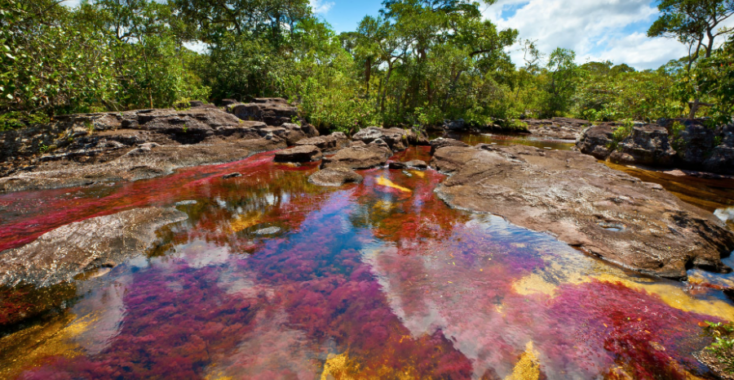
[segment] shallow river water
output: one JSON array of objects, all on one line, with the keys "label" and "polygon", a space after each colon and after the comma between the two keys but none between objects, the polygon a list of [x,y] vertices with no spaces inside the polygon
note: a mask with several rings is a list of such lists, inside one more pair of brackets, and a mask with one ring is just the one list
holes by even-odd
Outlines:
[{"label": "shallow river water", "polygon": [[[701,322],[734,320],[734,305],[718,290],[700,284],[734,286],[734,277],[691,272],[691,282],[681,283],[637,275],[588,256],[548,236],[511,225],[501,218],[451,209],[432,192],[445,177],[434,171],[400,171],[380,168],[361,172],[365,182],[333,189],[311,186],[306,178],[318,169],[315,164],[298,167],[273,163],[273,153],[262,153],[236,163],[183,170],[164,178],[100,187],[17,193],[0,196],[0,250],[22,246],[48,231],[73,222],[141,207],[175,207],[188,215],[188,220],[160,229],[151,249],[114,268],[79,277],[74,283],[39,289],[25,286],[0,289],[0,378],[43,379],[383,379],[468,378],[483,379],[710,378],[693,355],[711,342],[701,336]],[[40,302],[55,308],[20,325],[8,323],[16,313],[27,312]],[[427,148],[411,148],[393,160],[429,159]],[[242,177],[223,179],[223,174],[242,172]]]}]

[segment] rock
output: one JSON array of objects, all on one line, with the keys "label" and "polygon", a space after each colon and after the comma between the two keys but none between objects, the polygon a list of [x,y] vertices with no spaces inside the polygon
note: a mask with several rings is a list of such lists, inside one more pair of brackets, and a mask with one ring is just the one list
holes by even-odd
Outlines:
[{"label": "rock", "polygon": [[391,169],[401,170],[408,169],[412,169],[423,170],[427,169],[428,165],[424,161],[418,160],[414,160],[406,162],[390,162],[389,167]]},{"label": "rock", "polygon": [[234,104],[238,104],[239,103],[237,100],[231,99],[222,99],[220,103],[221,106],[223,107],[227,107]]},{"label": "rock", "polygon": [[374,145],[369,145],[365,147],[351,147],[340,150],[333,157],[324,157],[322,167],[323,169],[340,167],[359,170],[371,168],[384,165],[392,155],[391,151],[382,147]]},{"label": "rock", "polygon": [[577,140],[580,136],[586,127],[591,125],[590,121],[578,119],[556,117],[550,120],[546,120],[526,119],[521,121],[527,125],[527,131],[534,137],[549,140]]},{"label": "rock", "polygon": [[694,121],[684,120],[685,128],[681,131],[673,139],[673,145],[678,153],[678,156],[682,165],[687,168],[700,169],[713,150],[716,136],[715,130],[709,128]]},{"label": "rock", "polygon": [[298,145],[312,145],[317,147],[325,152],[331,151],[335,151],[341,149],[345,147],[349,144],[349,141],[345,134],[341,132],[335,132],[330,135],[314,137],[305,139],[300,141],[295,144]]},{"label": "rock", "polygon": [[447,138],[440,137],[430,142],[431,150],[430,155],[434,155],[437,150],[441,148],[452,146],[459,147],[469,147],[469,145],[465,143],[458,140]]},{"label": "rock", "polygon": [[290,105],[285,99],[277,98],[259,98],[248,104],[241,104],[231,107],[231,111],[234,115],[243,120],[253,120],[262,121],[273,126],[280,126],[291,121],[294,118],[298,116],[298,112],[297,108]]},{"label": "rock", "polygon": [[361,141],[351,141],[348,146],[349,147],[365,147],[368,145]]},{"label": "rock", "polygon": [[716,173],[729,174],[734,174],[734,124],[730,124],[720,128],[718,135],[719,144],[715,145],[709,158],[706,159],[703,166],[705,170]]},{"label": "rock", "polygon": [[86,128],[82,127],[73,127],[71,133],[71,137],[76,138],[86,136],[90,133],[90,130]]},{"label": "rock", "polygon": [[188,206],[197,204],[197,201],[195,200],[188,200],[184,201],[181,201],[176,203],[175,206]]},{"label": "rock", "polygon": [[281,228],[277,227],[270,227],[266,228],[260,229],[254,232],[255,235],[261,235],[259,236],[269,235],[273,235],[277,234],[281,232]]},{"label": "rock", "polygon": [[395,152],[407,149],[408,145],[419,145],[425,143],[424,134],[418,134],[412,130],[406,130],[399,128],[387,128],[369,127],[361,130],[352,137],[352,140],[363,142],[368,145],[378,140],[381,140],[385,142],[391,150]]},{"label": "rock", "polygon": [[275,152],[275,162],[294,162],[299,163],[317,161],[324,157],[321,151],[318,147],[311,145],[302,145],[292,148]]},{"label": "rock", "polygon": [[715,354],[705,349],[694,355],[698,360],[709,368],[716,378],[723,380],[734,380],[734,376],[729,369],[727,363],[719,359]]},{"label": "rock", "polygon": [[229,173],[231,174],[227,174],[221,177],[224,179],[228,179],[240,177],[243,175],[240,173]]},{"label": "rock", "polygon": [[363,177],[355,172],[349,169],[338,167],[330,169],[324,169],[312,174],[309,178],[309,182],[318,186],[335,187],[339,187],[347,183],[360,183],[363,181]]},{"label": "rock", "polygon": [[550,151],[524,146],[512,146],[504,147],[484,145],[476,148],[448,147],[437,150],[430,164],[440,170],[453,173],[436,191],[440,196],[454,207],[495,214],[523,227],[553,234],[560,240],[615,263],[641,272],[668,278],[685,279],[687,268],[695,267],[725,274],[732,270],[720,261],[734,250],[734,233],[710,213],[685,203],[660,187],[609,168],[589,156],[573,151]]},{"label": "rock", "polygon": [[610,156],[612,152],[610,148],[613,141],[613,133],[615,126],[608,124],[602,124],[604,125],[593,126],[584,130],[577,144],[577,147],[582,153],[591,155],[601,160],[605,160]]},{"label": "rock", "polygon": [[116,266],[131,256],[143,253],[156,238],[156,230],[162,226],[186,220],[188,215],[175,209],[159,208],[142,208],[90,219],[60,227],[43,235],[33,242],[21,247],[0,252],[0,284],[7,286],[14,286],[22,282],[40,287],[48,286],[71,280],[78,274],[104,266]]},{"label": "rock", "polygon": [[676,152],[670,145],[668,138],[668,133],[665,128],[653,125],[635,126],[629,136],[619,143],[617,148],[609,157],[610,161],[621,164],[638,164],[667,167],[675,164],[676,156]]},{"label": "rock", "polygon": [[167,175],[180,168],[237,161],[246,158],[254,152],[267,151],[285,148],[285,141],[280,139],[271,140],[258,139],[254,140],[240,140],[210,144],[181,145],[177,146],[163,146],[137,154],[127,155],[125,149],[119,150],[116,158],[104,162],[86,163],[67,161],[43,163],[30,171],[19,171],[10,176],[0,178],[0,193],[19,191],[63,188],[122,181],[134,181]]},{"label": "rock", "polygon": [[444,121],[443,128],[450,131],[457,132],[466,130],[468,127],[467,123],[462,119],[457,119],[459,120],[449,121],[450,120]]}]

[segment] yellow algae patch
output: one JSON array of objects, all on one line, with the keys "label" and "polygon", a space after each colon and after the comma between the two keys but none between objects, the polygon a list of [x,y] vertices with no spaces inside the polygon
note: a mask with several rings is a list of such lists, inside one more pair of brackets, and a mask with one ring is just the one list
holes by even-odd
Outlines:
[{"label": "yellow algae patch", "polygon": [[[545,271],[551,274],[550,278],[561,278],[563,283],[577,285],[595,280],[606,282],[618,282],[631,289],[639,291],[645,291],[651,294],[659,296],[662,301],[668,305],[679,310],[713,316],[730,321],[734,321],[734,307],[723,301],[715,300],[703,300],[692,297],[680,286],[673,284],[651,280],[647,282],[634,281],[624,277],[623,272],[608,268],[611,272],[597,272],[588,275],[575,268],[569,268],[553,263]],[[513,285],[514,291],[521,295],[541,294],[553,297],[557,288],[556,284],[548,282],[542,274],[533,273],[516,281]]]},{"label": "yellow algae patch", "polygon": [[403,380],[413,380],[419,378],[412,367],[406,369],[400,370],[383,365],[375,370],[369,370],[350,360],[347,352],[339,355],[330,355],[326,362],[321,376],[321,380],[337,380],[372,379],[376,380],[388,378]]},{"label": "yellow algae patch", "polygon": [[377,184],[381,186],[383,186],[393,188],[403,192],[412,193],[412,190],[409,189],[398,185],[394,183],[388,179],[382,176],[380,176],[377,180]]},{"label": "yellow algae patch", "polygon": [[259,224],[262,217],[262,213],[258,212],[253,215],[240,215],[230,222],[230,228],[233,233],[237,233],[255,225]]},{"label": "yellow algae patch", "polygon": [[538,356],[534,349],[532,341],[529,341],[526,346],[526,351],[520,356],[520,360],[516,364],[511,374],[504,379],[506,380],[538,380],[540,377],[540,364],[537,356]]},{"label": "yellow algae patch", "polygon": [[376,202],[373,207],[375,209],[379,209],[385,211],[389,211],[395,207],[395,205],[393,202],[385,201],[379,200],[381,201]]},{"label": "yellow algae patch", "polygon": [[34,326],[4,337],[0,341],[0,378],[15,378],[23,372],[32,368],[48,357],[59,356],[70,358],[78,356],[83,353],[78,345],[69,340],[88,330],[91,324],[96,321],[97,316],[89,315],[74,321],[76,315],[68,314],[47,324]]},{"label": "yellow algae patch", "polygon": [[619,282],[629,288],[642,291],[643,290],[660,297],[667,305],[680,310],[688,312],[693,312],[718,317],[730,321],[734,321],[734,307],[723,301],[715,300],[702,300],[696,299],[687,294],[683,289],[674,285],[663,283],[649,283],[645,284],[639,283],[613,275],[606,274],[592,276],[598,280],[609,282]]},{"label": "yellow algae patch", "polygon": [[325,362],[323,371],[321,376],[321,380],[341,379],[345,380],[353,378],[347,375],[350,369],[349,366],[350,365],[347,353],[344,353],[339,355],[330,355],[326,362]]},{"label": "yellow algae patch", "polygon": [[539,275],[534,273],[513,283],[513,288],[515,292],[521,295],[542,294],[552,296],[556,290],[557,286],[548,282]]},{"label": "yellow algae patch", "polygon": [[414,175],[420,178],[425,178],[426,174],[424,172],[415,170],[410,170],[409,172],[413,175]]}]

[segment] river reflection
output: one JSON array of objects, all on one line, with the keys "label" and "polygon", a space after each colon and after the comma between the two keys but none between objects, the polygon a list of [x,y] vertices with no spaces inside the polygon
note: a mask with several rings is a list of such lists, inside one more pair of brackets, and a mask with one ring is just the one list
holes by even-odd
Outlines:
[{"label": "river reflection", "polygon": [[[148,251],[103,274],[79,279],[66,308],[0,338],[0,377],[30,379],[134,379],[141,378],[232,379],[471,378],[494,379],[685,378],[708,375],[692,355],[710,342],[699,336],[701,321],[734,320],[734,307],[720,292],[706,287],[693,292],[689,285],[635,275],[584,255],[549,236],[518,228],[496,217],[450,209],[432,193],[445,176],[433,171],[368,170],[363,183],[329,190],[308,184],[307,176],[316,170],[315,164],[297,167],[272,163],[272,154],[260,154],[239,163],[182,171],[170,177],[117,186],[110,190],[68,190],[5,195],[0,200],[14,203],[9,229],[29,228],[23,235],[0,234],[5,247],[17,246],[53,228],[77,220],[143,206],[175,207],[188,214],[189,220],[158,230],[158,239]],[[419,147],[395,156],[395,160],[427,159],[427,150]],[[221,175],[239,171],[243,177],[224,180]]]}]

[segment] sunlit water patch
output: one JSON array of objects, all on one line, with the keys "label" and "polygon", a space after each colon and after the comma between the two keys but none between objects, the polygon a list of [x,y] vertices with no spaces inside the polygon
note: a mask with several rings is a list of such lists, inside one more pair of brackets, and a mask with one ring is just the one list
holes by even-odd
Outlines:
[{"label": "sunlit water patch", "polygon": [[[9,319],[3,323],[12,327],[0,341],[0,377],[30,379],[141,379],[146,378],[226,379],[473,378],[494,379],[689,378],[708,375],[692,355],[710,342],[699,335],[702,321],[734,320],[734,306],[717,290],[639,276],[587,256],[548,236],[519,228],[493,216],[452,210],[434,195],[434,189],[445,177],[433,171],[363,170],[364,183],[335,189],[317,188],[306,181],[316,166],[294,167],[272,163],[272,154],[262,154],[238,163],[178,172],[170,177],[105,188],[11,194],[0,198],[14,201],[14,211],[3,225],[18,233],[0,233],[5,248],[20,245],[51,229],[82,219],[150,205],[176,207],[190,216],[186,221],[160,229],[152,248],[114,268],[82,277],[50,296],[33,288],[4,289],[3,310],[18,310],[34,302],[53,304],[53,311],[19,326]],[[428,159],[426,149],[411,149],[393,159]],[[223,179],[222,175],[239,171],[243,177]],[[718,276],[717,281],[732,281],[730,276]]]}]

